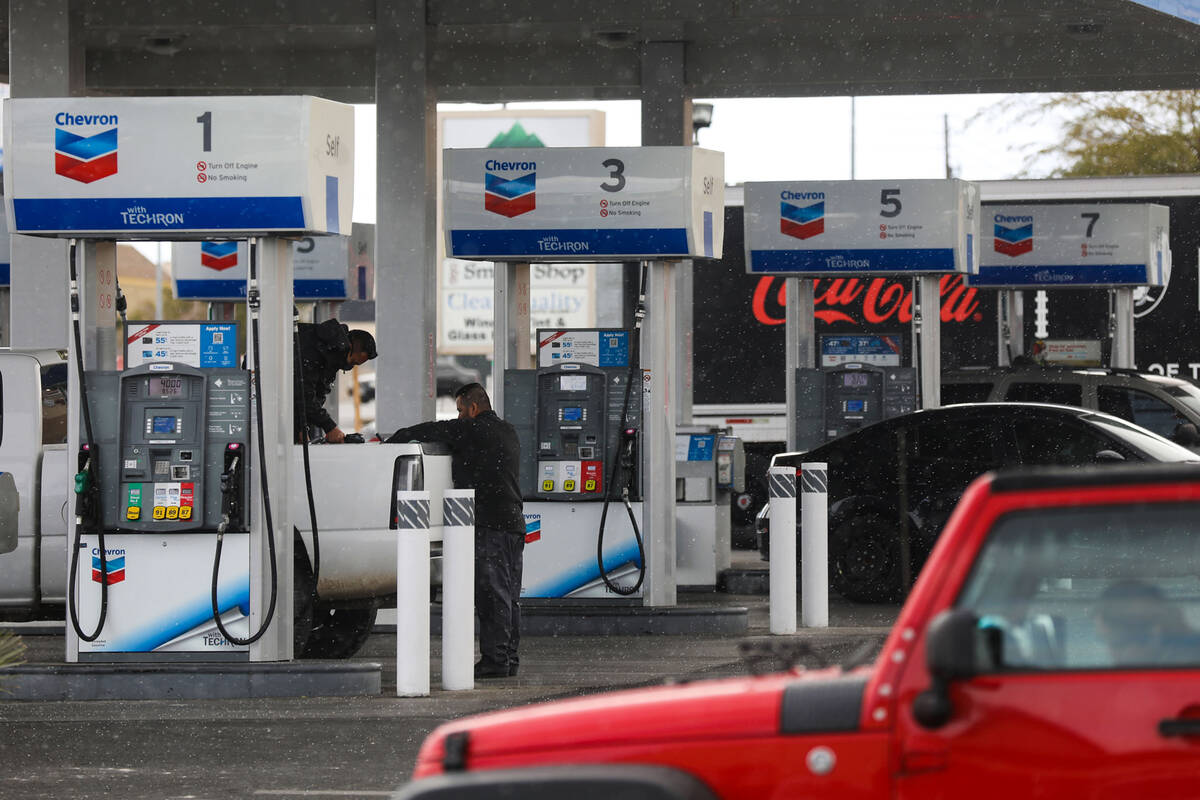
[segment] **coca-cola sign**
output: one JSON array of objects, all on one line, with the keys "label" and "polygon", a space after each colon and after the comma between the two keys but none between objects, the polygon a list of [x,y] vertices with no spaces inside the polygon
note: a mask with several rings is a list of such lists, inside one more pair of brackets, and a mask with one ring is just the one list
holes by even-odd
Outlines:
[{"label": "coca-cola sign", "polygon": [[[838,278],[814,280],[814,317],[827,325],[837,323],[878,325],[893,322],[906,324],[912,321],[913,298],[910,279],[877,278]],[[940,280],[941,313],[940,318],[943,323],[979,322],[983,320],[977,289],[965,285],[961,275],[943,275]],[[752,308],[753,317],[759,324],[771,326],[785,324],[786,279],[774,276],[763,276],[758,278],[753,291]]]}]

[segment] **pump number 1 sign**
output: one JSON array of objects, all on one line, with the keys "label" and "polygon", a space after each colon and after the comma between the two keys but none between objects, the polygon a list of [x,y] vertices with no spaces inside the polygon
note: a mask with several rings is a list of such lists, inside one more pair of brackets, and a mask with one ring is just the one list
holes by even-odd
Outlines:
[{"label": "pump number 1 sign", "polygon": [[99,98],[10,99],[4,101],[4,188],[12,233],[54,236],[197,238],[202,235],[288,232],[349,233],[353,193],[353,107],[317,98],[301,97]]}]

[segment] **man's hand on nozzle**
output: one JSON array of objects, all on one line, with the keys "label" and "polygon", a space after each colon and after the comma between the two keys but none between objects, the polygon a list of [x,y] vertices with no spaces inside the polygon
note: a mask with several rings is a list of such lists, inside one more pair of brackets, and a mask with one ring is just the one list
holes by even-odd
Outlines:
[{"label": "man's hand on nozzle", "polygon": [[325,434],[325,441],[328,443],[343,443],[345,439],[345,434],[339,427],[335,427]]}]

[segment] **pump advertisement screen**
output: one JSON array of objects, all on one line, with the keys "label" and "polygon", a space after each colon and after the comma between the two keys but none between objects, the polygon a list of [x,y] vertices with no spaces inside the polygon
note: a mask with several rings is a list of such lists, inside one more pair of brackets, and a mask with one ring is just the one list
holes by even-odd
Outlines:
[{"label": "pump advertisement screen", "polygon": [[976,271],[979,234],[979,192],[976,185],[958,180],[907,180],[903,181],[805,181],[748,183],[744,184],[746,269],[749,274],[780,274],[822,276],[847,275],[967,273]]},{"label": "pump advertisement screen", "polygon": [[349,233],[352,212],[354,107],[313,97],[38,98],[4,100],[4,191],[12,233],[137,238],[197,238],[215,233],[264,234],[280,232]]},{"label": "pump advertisement screen", "polygon": [[1103,203],[1079,204],[1039,204],[987,205],[984,209],[984,224],[990,236],[982,253],[980,271],[968,279],[973,286],[1010,288],[1145,286],[1162,286],[1169,282],[1171,265],[1169,238],[1169,210],[1163,205]]},{"label": "pump advertisement screen", "polygon": [[[180,363],[196,368],[237,368],[237,322],[199,321],[146,322],[130,320],[126,325],[125,369],[162,361]],[[158,389],[163,391],[163,396],[171,396],[169,384],[157,383]],[[155,393],[155,384],[151,383],[150,392]],[[169,381],[169,377],[156,380]]]},{"label": "pump advertisement screen", "polygon": [[443,154],[444,202],[447,255],[465,259],[549,261],[607,261],[664,258],[720,258],[723,240],[724,158],[722,153],[692,147],[490,149],[446,149]]}]

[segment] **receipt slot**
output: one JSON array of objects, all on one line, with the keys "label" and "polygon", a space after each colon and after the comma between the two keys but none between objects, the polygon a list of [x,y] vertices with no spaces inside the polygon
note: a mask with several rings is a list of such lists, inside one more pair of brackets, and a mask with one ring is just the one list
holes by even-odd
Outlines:
[{"label": "receipt slot", "polygon": [[811,369],[797,369],[795,373],[797,450],[805,451],[850,432],[882,420],[913,411],[918,407],[917,374],[915,368],[848,363],[831,368]]}]

